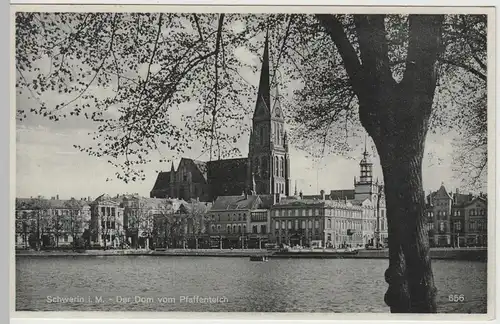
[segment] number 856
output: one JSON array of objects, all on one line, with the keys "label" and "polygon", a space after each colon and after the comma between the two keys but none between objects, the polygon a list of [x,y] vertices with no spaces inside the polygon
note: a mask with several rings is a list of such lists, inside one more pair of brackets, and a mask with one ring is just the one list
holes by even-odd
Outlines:
[{"label": "number 856", "polygon": [[465,298],[463,294],[458,295],[456,294],[452,294],[450,295],[449,296],[449,301],[456,302],[464,302]]}]

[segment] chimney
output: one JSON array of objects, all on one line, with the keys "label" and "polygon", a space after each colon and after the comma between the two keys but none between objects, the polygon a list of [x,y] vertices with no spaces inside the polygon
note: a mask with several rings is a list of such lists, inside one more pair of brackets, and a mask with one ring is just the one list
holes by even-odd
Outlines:
[{"label": "chimney", "polygon": [[320,190],[321,199],[324,200],[325,200],[325,191],[324,190]]},{"label": "chimney", "polygon": [[299,194],[300,199],[303,199],[303,193],[301,190]]},{"label": "chimney", "polygon": [[347,196],[344,196],[344,201],[346,205],[347,203]]},{"label": "chimney", "polygon": [[59,195],[57,193],[56,198],[58,201],[59,199]]}]

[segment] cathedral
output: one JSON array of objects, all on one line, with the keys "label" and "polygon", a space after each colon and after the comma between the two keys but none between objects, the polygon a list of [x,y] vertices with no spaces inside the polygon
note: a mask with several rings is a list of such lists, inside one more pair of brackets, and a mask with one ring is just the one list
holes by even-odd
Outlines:
[{"label": "cathedral", "polygon": [[[173,162],[169,172],[160,172],[150,193],[150,198],[178,198],[186,200],[195,199],[202,201],[213,201],[219,196],[241,195],[243,193],[263,195],[273,195],[277,194],[290,195],[290,161],[287,135],[284,129],[284,117],[277,90],[277,86],[273,80],[270,70],[269,44],[266,36],[257,96],[249,142],[249,154],[247,158],[225,159],[210,161],[202,161],[186,158],[182,158],[176,170]],[[271,92],[277,94],[272,97]]]}]

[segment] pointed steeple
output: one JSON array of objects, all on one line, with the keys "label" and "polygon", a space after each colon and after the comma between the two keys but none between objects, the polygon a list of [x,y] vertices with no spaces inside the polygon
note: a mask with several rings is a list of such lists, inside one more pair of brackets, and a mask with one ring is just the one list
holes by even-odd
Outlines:
[{"label": "pointed steeple", "polygon": [[171,167],[171,171],[172,173],[175,172],[174,164],[172,160]]},{"label": "pointed steeple", "polygon": [[269,53],[269,33],[270,32],[266,31],[266,35],[261,71],[259,83],[258,94],[254,117],[259,113],[260,109],[265,109],[270,114],[270,76]]}]

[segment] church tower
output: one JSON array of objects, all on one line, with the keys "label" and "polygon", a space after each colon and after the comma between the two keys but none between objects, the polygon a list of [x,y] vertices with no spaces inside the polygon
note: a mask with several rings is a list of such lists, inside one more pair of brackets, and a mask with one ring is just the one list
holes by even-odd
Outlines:
[{"label": "church tower", "polygon": [[270,72],[268,34],[266,34],[264,51],[256,105],[253,118],[249,144],[249,184],[254,178],[256,194],[284,194],[289,196],[290,192],[290,164],[288,148],[288,140],[287,135],[284,129],[284,117],[280,102],[276,78],[273,79]]},{"label": "church tower", "polygon": [[378,194],[378,188],[377,190],[378,182],[373,181],[373,164],[370,159],[367,151],[366,144],[366,137],[365,140],[365,147],[362,160],[360,162],[360,177],[358,182],[355,177],[354,181],[355,189],[355,200],[361,200],[370,199],[375,202]]}]

